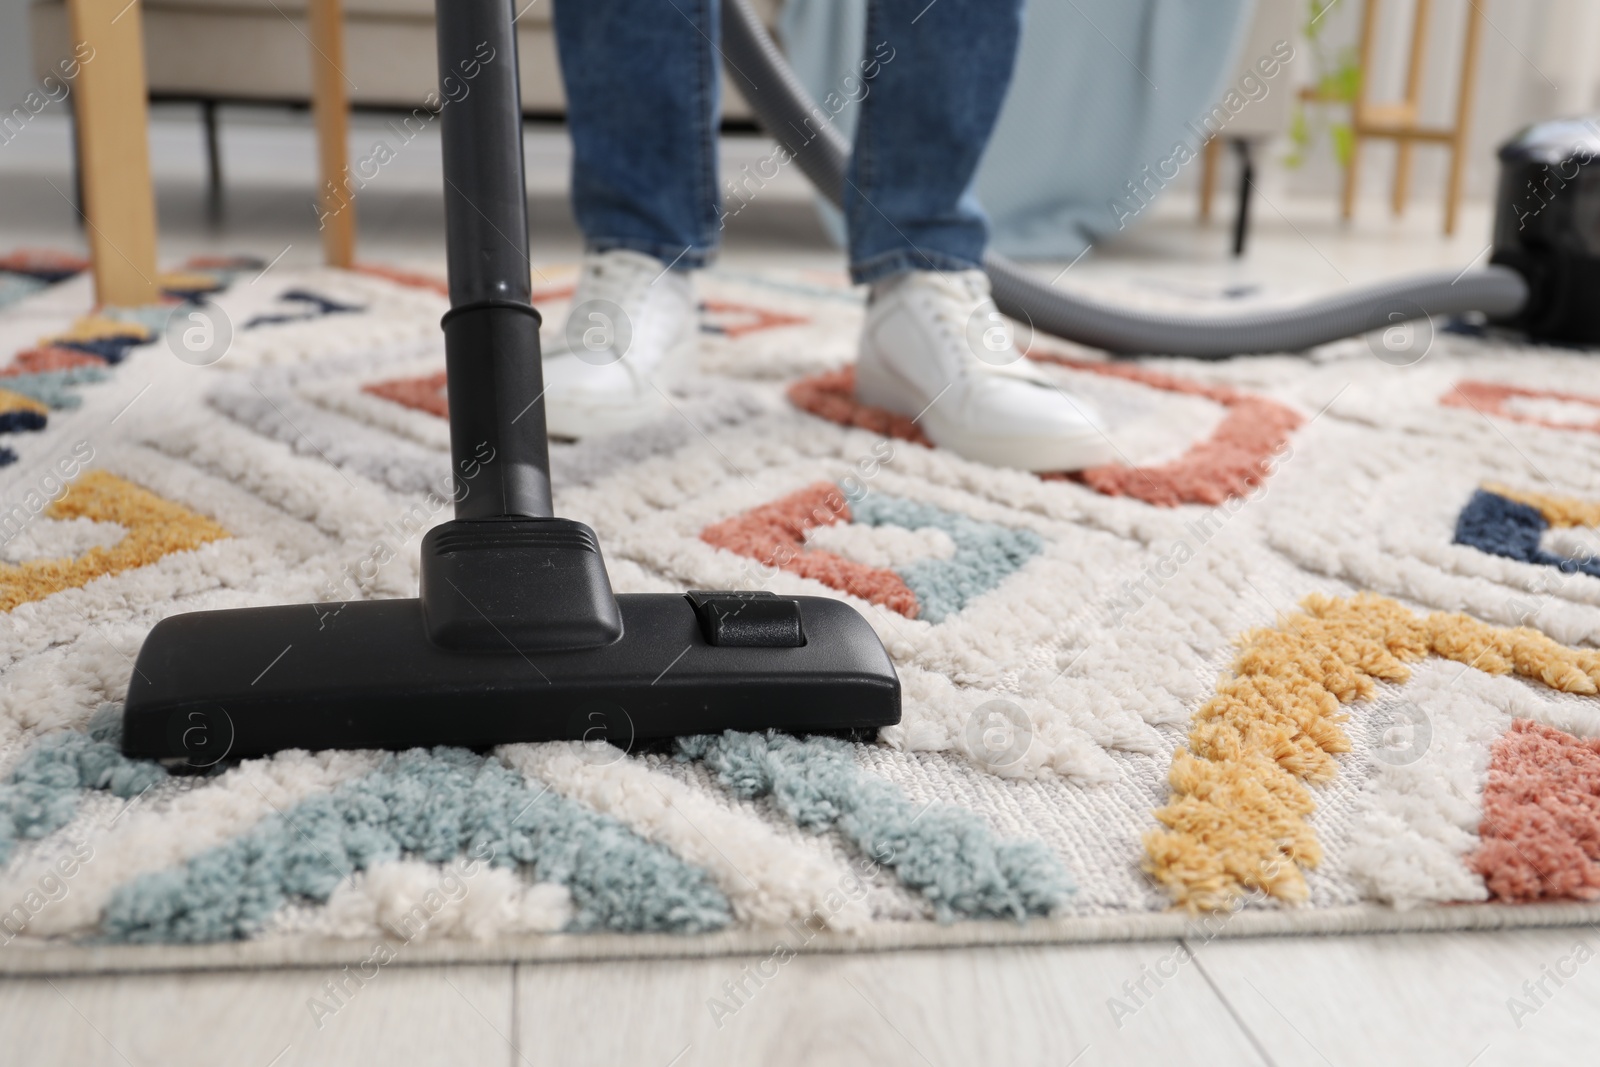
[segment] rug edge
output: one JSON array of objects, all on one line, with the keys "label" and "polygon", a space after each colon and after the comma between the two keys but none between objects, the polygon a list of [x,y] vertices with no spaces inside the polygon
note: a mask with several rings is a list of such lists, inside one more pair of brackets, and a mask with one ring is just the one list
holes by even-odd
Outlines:
[{"label": "rug edge", "polygon": [[[793,930],[782,928],[741,929],[702,935],[634,934],[535,935],[484,942],[442,941],[411,944],[387,940],[395,965],[418,966],[736,957],[769,953],[779,938],[801,953],[824,955],[928,949],[983,948],[1230,938],[1489,931],[1590,925],[1600,922],[1600,903],[1551,903],[1526,905],[1468,904],[1400,910],[1369,904],[1296,912],[1282,910],[1249,911],[1219,918],[1207,926],[1181,912],[1041,919],[1023,923],[972,921],[944,925],[879,922],[856,934],[821,932],[796,948]],[[13,977],[93,974],[341,967],[371,959],[376,939],[274,938],[206,945],[59,945],[18,936],[0,956],[0,976]]]}]

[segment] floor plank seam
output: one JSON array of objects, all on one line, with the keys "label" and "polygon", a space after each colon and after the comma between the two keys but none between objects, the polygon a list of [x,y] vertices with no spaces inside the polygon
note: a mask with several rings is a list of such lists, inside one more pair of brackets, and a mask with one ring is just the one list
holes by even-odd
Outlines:
[{"label": "floor plank seam", "polygon": [[510,1033],[511,1055],[509,1062],[510,1067],[518,1067],[518,1060],[526,1062],[526,1058],[521,1048],[521,1026],[520,997],[519,993],[520,987],[521,964],[513,964],[511,968],[510,995],[511,1010],[510,1019]]},{"label": "floor plank seam", "polygon": [[1268,1052],[1264,1044],[1247,1023],[1204,965],[1200,957],[1188,939],[1180,939],[1179,943],[1194,961],[1197,970],[1233,1020],[1235,1024],[1251,1044],[1266,1067],[1277,1067],[1276,1061]]}]

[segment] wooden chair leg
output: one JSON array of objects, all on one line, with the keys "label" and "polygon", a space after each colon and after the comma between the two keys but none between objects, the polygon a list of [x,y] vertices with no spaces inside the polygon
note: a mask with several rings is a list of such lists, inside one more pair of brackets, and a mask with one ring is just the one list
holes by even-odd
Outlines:
[{"label": "wooden chair leg", "polygon": [[80,49],[75,108],[85,222],[98,304],[135,307],[158,301],[155,206],[149,166],[148,111],[140,3],[123,0],[67,0],[72,34]]},{"label": "wooden chair leg", "polygon": [[1348,222],[1353,216],[1358,188],[1358,174],[1364,136],[1365,106],[1368,91],[1365,73],[1370,70],[1378,11],[1378,0],[1363,0],[1358,50],[1358,68],[1362,73],[1351,109],[1351,150],[1346,164],[1341,201],[1341,217]]},{"label": "wooden chair leg", "polygon": [[1220,143],[1217,138],[1213,137],[1208,139],[1202,149],[1202,162],[1199,192],[1199,221],[1202,225],[1210,223],[1212,211],[1212,200],[1215,188],[1220,150]]},{"label": "wooden chair leg", "polygon": [[1409,139],[1402,138],[1396,142],[1396,157],[1392,191],[1392,214],[1398,218],[1404,214],[1411,170],[1413,145]]},{"label": "wooden chair leg", "polygon": [[[1420,104],[1429,18],[1430,0],[1416,0],[1406,77],[1405,101],[1415,122]],[[1393,214],[1398,217],[1404,213],[1407,198],[1413,158],[1413,144],[1408,138],[1397,141],[1395,171],[1393,180],[1392,199]]]},{"label": "wooden chair leg", "polygon": [[348,170],[348,96],[344,60],[341,6],[339,0],[309,0],[309,14],[313,77],[312,107],[318,138],[319,164],[319,218],[325,262],[330,266],[348,268],[353,265],[356,228],[354,189]]},{"label": "wooden chair leg", "polygon": [[1352,138],[1349,156],[1345,164],[1341,194],[1341,218],[1346,221],[1352,220],[1358,187],[1358,175],[1362,154],[1363,138],[1357,133]]},{"label": "wooden chair leg", "polygon": [[1444,235],[1451,236],[1455,231],[1463,189],[1467,142],[1472,115],[1478,52],[1478,41],[1483,16],[1478,0],[1474,0],[1468,4],[1467,18],[1453,134],[1450,144],[1450,159],[1443,228]]}]

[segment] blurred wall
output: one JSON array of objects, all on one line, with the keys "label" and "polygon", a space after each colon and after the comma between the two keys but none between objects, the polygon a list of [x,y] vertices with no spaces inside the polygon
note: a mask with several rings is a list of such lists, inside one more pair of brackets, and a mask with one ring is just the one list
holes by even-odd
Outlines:
[{"label": "blurred wall", "polygon": [[31,55],[31,37],[27,20],[28,0],[0,0],[0,104],[7,112],[16,105],[33,86]]}]

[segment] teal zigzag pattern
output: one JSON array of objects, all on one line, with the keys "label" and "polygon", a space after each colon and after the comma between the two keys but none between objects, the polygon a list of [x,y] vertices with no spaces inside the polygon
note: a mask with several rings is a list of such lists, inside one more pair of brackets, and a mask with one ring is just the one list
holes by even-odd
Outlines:
[{"label": "teal zigzag pattern", "polygon": [[[498,761],[457,749],[416,750],[392,756],[380,770],[262,821],[232,841],[205,851],[180,866],[143,875],[116,890],[106,910],[101,930],[113,942],[202,942],[249,937],[293,898],[324,903],[343,877],[404,854],[440,863],[470,852],[501,866],[528,865],[534,878],[567,886],[575,906],[572,930],[700,932],[720,928],[731,922],[731,907],[706,872],[685,862],[662,845],[643,840],[620,822],[525,780]],[[938,919],[1021,917],[1048,913],[1073,891],[1059,859],[1036,840],[1000,840],[978,814],[952,804],[912,805],[899,788],[858,766],[851,745],[837,739],[731,733],[679,741],[680,758],[703,759],[723,786],[743,797],[773,796],[778,809],[812,834],[834,830],[931,902]],[[19,840],[42,838],[71,821],[86,790],[99,789],[130,798],[168,777],[160,765],[123,758],[116,742],[120,707],[107,706],[88,731],[47,735],[34,744],[0,788],[0,862],[8,860]]]},{"label": "teal zigzag pattern", "polygon": [[41,838],[67,824],[76,814],[85,790],[102,789],[122,798],[134,797],[168,777],[164,769],[156,763],[130,760],[122,755],[118,744],[121,706],[109,705],[96,715],[89,732],[66,731],[45,735],[32,745],[0,787],[0,865],[8,862],[20,840]]},{"label": "teal zigzag pattern", "polygon": [[895,569],[917,598],[919,617],[934,624],[959,611],[971,600],[989,591],[1042,550],[1044,541],[1032,531],[1010,528],[941,509],[933,505],[879,493],[870,493],[850,501],[852,521],[872,526],[889,525],[908,529],[937,528],[952,538],[956,551],[950,559],[921,559]]},{"label": "teal zigzag pattern", "polygon": [[440,748],[396,754],[378,771],[267,819],[236,839],[198,854],[182,866],[144,875],[115,891],[101,925],[111,940],[202,942],[248,937],[293,897],[324,902],[347,875],[404,854],[438,862],[470,850],[499,866],[528,865],[536,879],[566,885],[576,910],[570,929],[696,932],[721,928],[731,921],[730,905],[705,872],[687,864],[665,848],[642,839],[619,822],[529,783],[499,762],[459,749]]},{"label": "teal zigzag pattern", "polygon": [[75,390],[76,386],[107,380],[111,376],[106,369],[94,366],[82,366],[63,370],[39,372],[0,378],[0,387],[29,397],[57,410],[73,409],[81,405],[83,397]]},{"label": "teal zigzag pattern", "polygon": [[1059,859],[1037,840],[1000,840],[978,813],[955,805],[935,804],[918,810],[897,786],[859,767],[847,742],[823,736],[801,740],[784,734],[728,734],[680,739],[679,754],[685,759],[702,759],[723,785],[742,797],[772,796],[782,811],[811,833],[835,828],[882,866],[892,869],[903,884],[924,894],[942,922],[967,917],[1025,917],[1049,912],[1074,890]]}]

